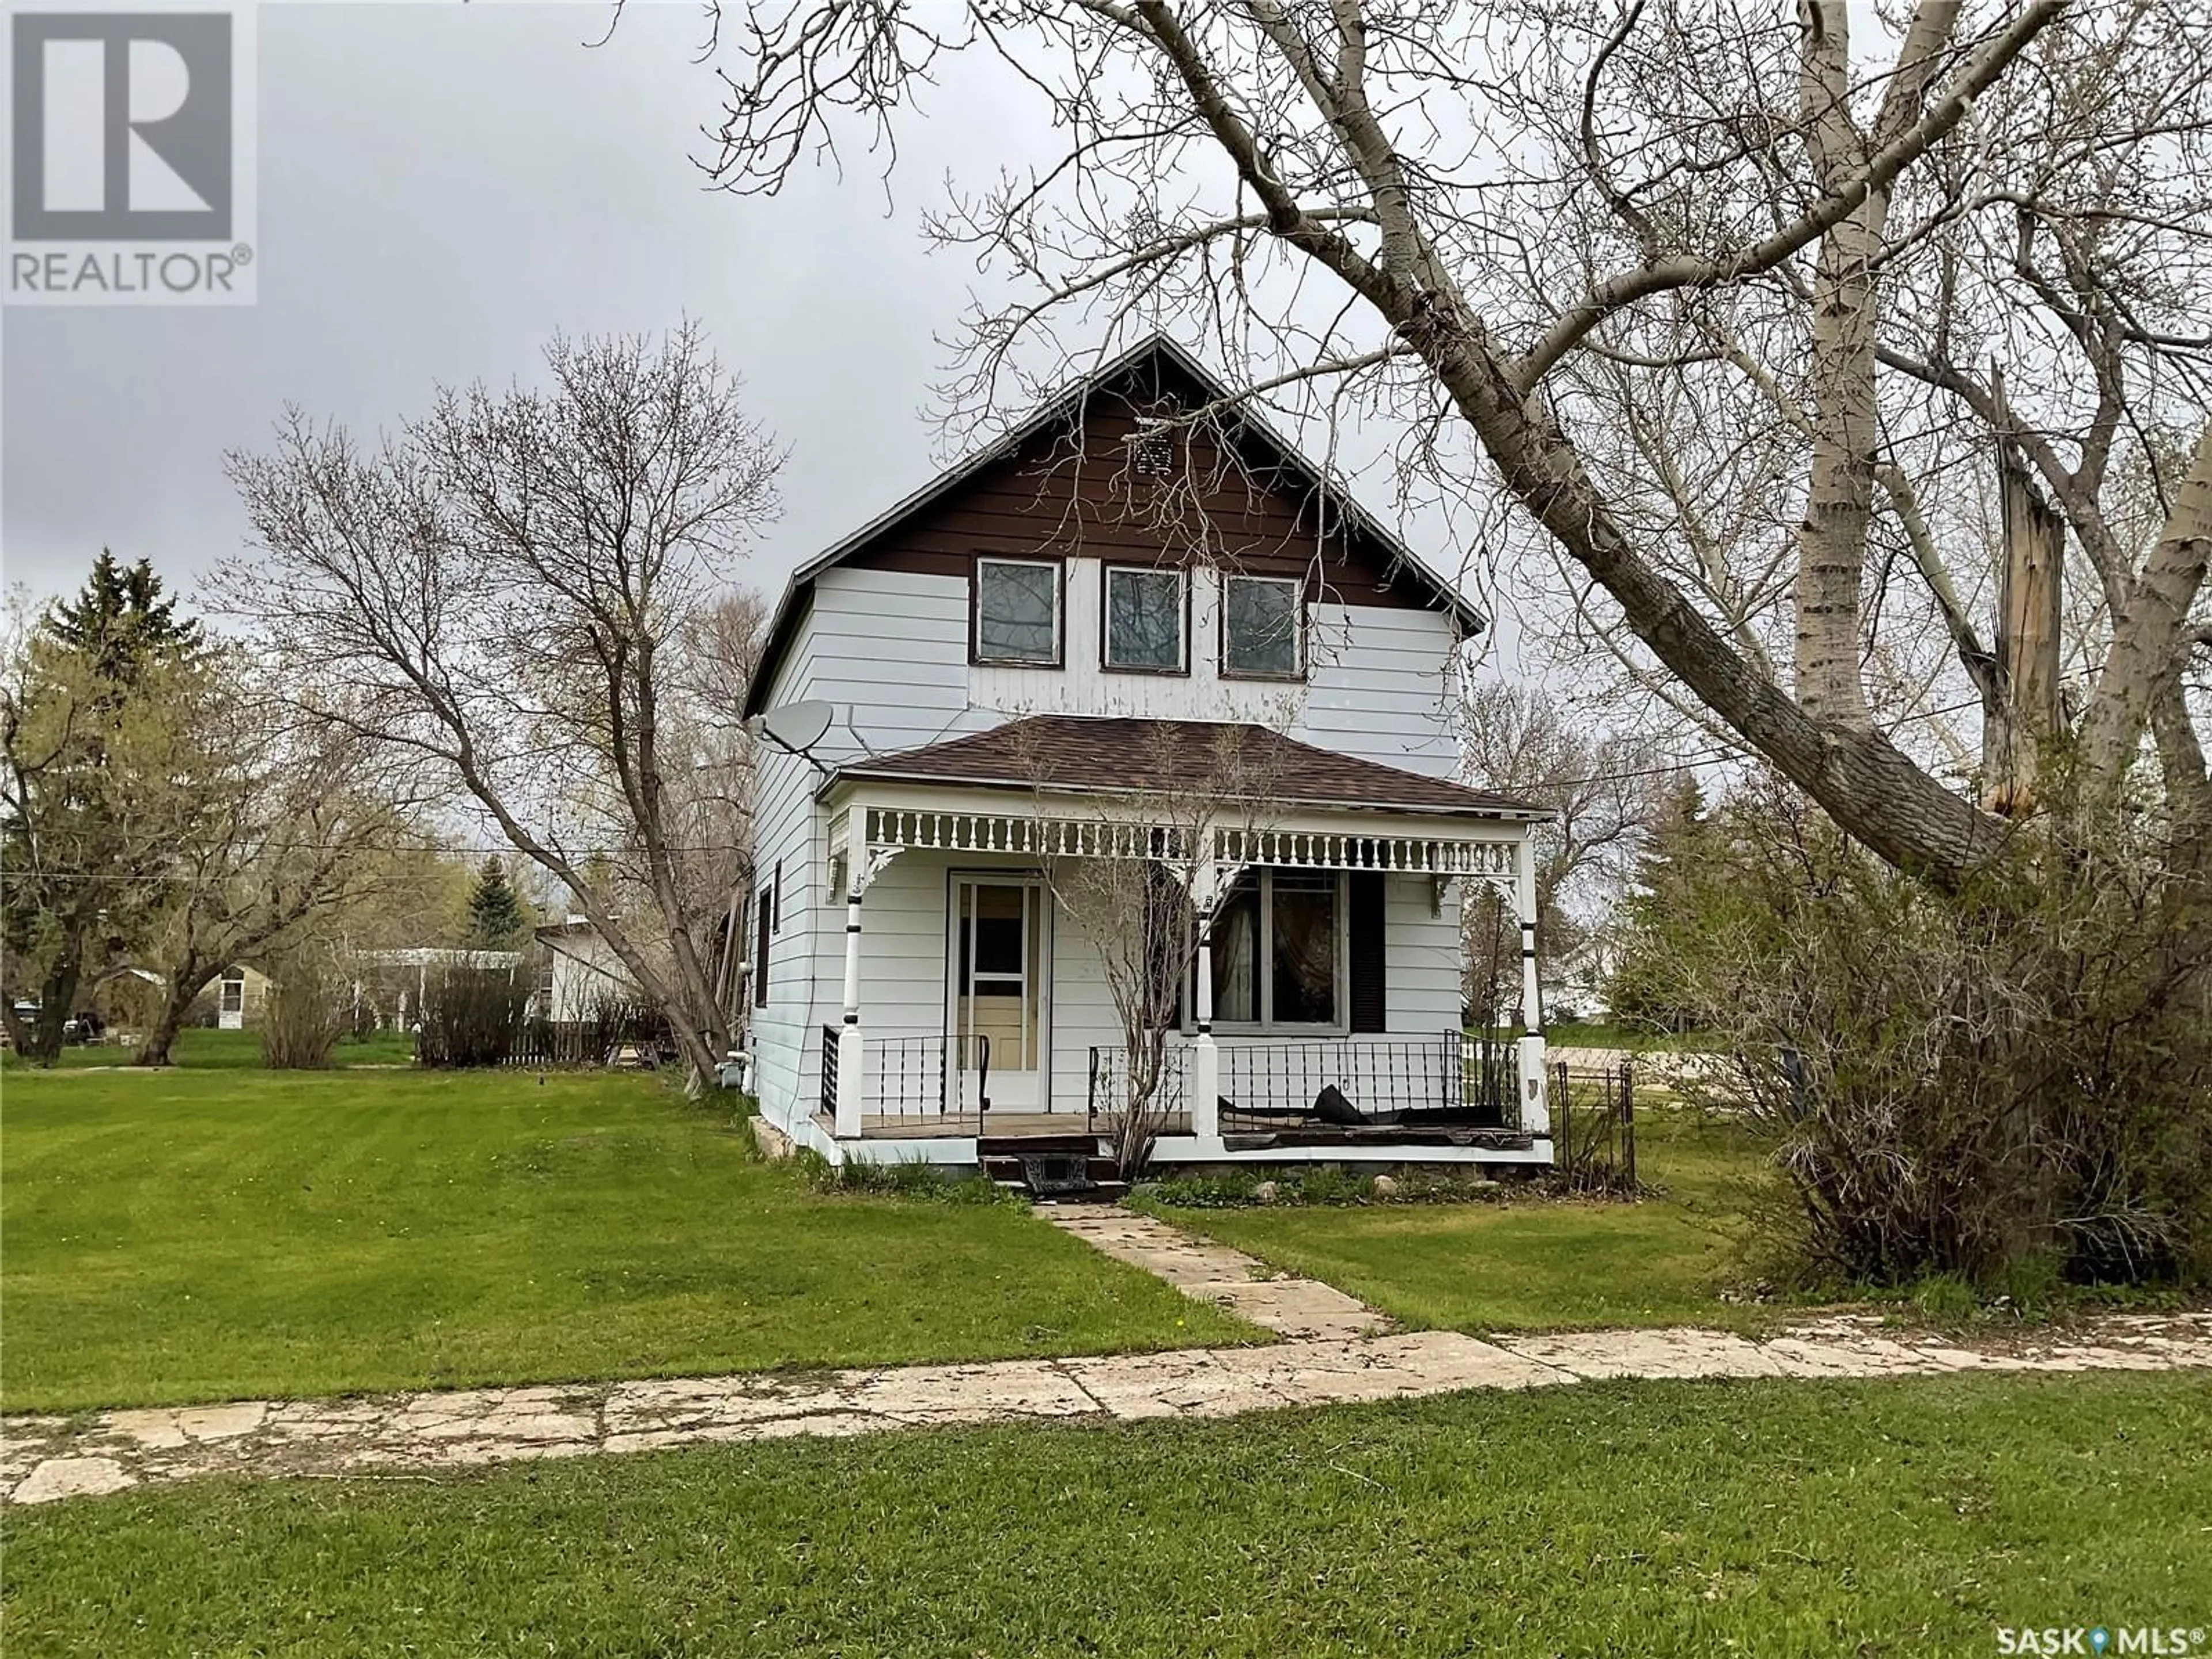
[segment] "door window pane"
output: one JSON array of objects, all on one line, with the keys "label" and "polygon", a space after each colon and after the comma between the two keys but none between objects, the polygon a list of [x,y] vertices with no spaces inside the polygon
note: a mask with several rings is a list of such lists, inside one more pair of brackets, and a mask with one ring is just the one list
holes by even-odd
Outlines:
[{"label": "door window pane", "polygon": [[1224,604],[1223,671],[1240,674],[1295,677],[1301,672],[1300,585],[1296,580],[1234,576],[1225,578]]},{"label": "door window pane", "polygon": [[1181,672],[1185,665],[1183,629],[1185,616],[1183,579],[1180,572],[1109,568],[1105,572],[1107,586],[1106,665],[1112,668]]},{"label": "door window pane", "polygon": [[1054,663],[1059,657],[1059,602],[1061,574],[1058,565],[988,560],[979,560],[976,568],[976,654],[980,660]]}]

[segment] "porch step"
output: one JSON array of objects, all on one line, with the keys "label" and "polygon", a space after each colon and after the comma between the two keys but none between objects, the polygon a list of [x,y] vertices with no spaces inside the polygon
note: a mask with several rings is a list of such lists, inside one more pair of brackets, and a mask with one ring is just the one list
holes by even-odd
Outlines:
[{"label": "porch step", "polygon": [[1095,1156],[1098,1149],[1098,1137],[1087,1132],[1025,1134],[979,1135],[976,1143],[978,1158],[1015,1157],[1051,1154]]},{"label": "porch step", "polygon": [[1001,1188],[1023,1193],[1036,1200],[1079,1199],[1095,1201],[1118,1198],[1127,1192],[1112,1159],[1099,1155],[1095,1139],[1063,1136],[1016,1139],[1009,1148],[986,1151],[986,1144],[979,1142],[978,1161],[985,1175]]}]

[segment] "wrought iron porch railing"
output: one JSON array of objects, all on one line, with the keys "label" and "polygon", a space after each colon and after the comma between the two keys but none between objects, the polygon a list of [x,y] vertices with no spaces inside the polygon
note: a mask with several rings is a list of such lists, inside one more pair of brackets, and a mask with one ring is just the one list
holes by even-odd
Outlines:
[{"label": "wrought iron porch railing", "polygon": [[[1095,1133],[1126,1111],[1130,1099],[1130,1058],[1125,1047],[1100,1045],[1090,1048],[1088,1106],[1089,1128]],[[1176,1044],[1164,1049],[1158,1079],[1152,1095],[1152,1111],[1154,1121],[1181,1119],[1189,1107],[1189,1048]]]},{"label": "wrought iron porch railing", "polygon": [[[974,1034],[959,1037],[936,1035],[896,1037],[869,1036],[865,1040],[862,1109],[864,1129],[869,1119],[927,1120],[933,1131],[949,1128],[963,1117],[978,1127],[989,1107],[990,1040],[986,1035]],[[821,1110],[834,1118],[837,1091],[839,1025],[824,1026]]]},{"label": "wrought iron porch railing", "polygon": [[1558,1172],[1577,1190],[1633,1196],[1638,1189],[1636,1159],[1633,1062],[1624,1056],[1617,1065],[1588,1068],[1557,1062],[1552,1074],[1550,1095]]},{"label": "wrought iron porch railing", "polygon": [[894,1117],[980,1116],[989,1110],[990,1039],[985,1035],[972,1034],[958,1036],[941,1035],[872,1039],[867,1048],[875,1073],[865,1110]]},{"label": "wrought iron porch railing", "polygon": [[[1520,1096],[1516,1049],[1509,1040],[1468,1037],[1455,1030],[1429,1038],[1401,1037],[1226,1040],[1220,1043],[1219,1126],[1224,1135],[1295,1132],[1302,1139],[1356,1139],[1375,1130],[1424,1134],[1458,1131],[1518,1132]],[[1091,1050],[1090,1109],[1093,1127],[1110,1118],[1128,1098],[1127,1054],[1121,1046],[1100,1046]],[[1181,1044],[1168,1049],[1158,1097],[1163,1114],[1180,1117],[1189,1109],[1190,1047]],[[1321,1097],[1332,1085],[1350,1110],[1323,1109]]]},{"label": "wrought iron porch railing", "polygon": [[[1510,1131],[1518,1128],[1517,1066],[1510,1044],[1468,1038],[1455,1030],[1431,1038],[1393,1037],[1271,1040],[1223,1044],[1220,1120],[1224,1134],[1296,1129],[1307,1136],[1340,1131],[1348,1139],[1369,1128],[1416,1132],[1480,1129]],[[1323,1098],[1332,1086],[1341,1100]]]}]

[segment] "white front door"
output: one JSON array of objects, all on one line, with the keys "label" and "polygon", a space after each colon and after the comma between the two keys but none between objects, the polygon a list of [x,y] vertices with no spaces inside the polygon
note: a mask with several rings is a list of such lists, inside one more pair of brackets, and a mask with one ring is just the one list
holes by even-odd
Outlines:
[{"label": "white front door", "polygon": [[1044,890],[1037,878],[955,875],[948,956],[952,967],[948,1023],[958,1067],[963,1105],[985,1098],[994,1111],[1036,1111],[1047,1109],[1045,1047],[1048,1025],[1048,940]]}]

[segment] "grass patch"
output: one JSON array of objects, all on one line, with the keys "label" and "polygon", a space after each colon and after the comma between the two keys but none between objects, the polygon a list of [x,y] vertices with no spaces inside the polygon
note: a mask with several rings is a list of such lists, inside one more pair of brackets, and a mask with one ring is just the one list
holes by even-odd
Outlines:
[{"label": "grass patch", "polygon": [[1638,1121],[1639,1171],[1655,1194],[1638,1202],[1545,1198],[1510,1187],[1498,1201],[1462,1204],[1393,1204],[1325,1208],[1281,1206],[1244,1208],[1152,1206],[1163,1217],[1256,1255],[1273,1267],[1327,1281],[1417,1327],[1481,1331],[1701,1323],[1753,1329],[1774,1323],[1783,1310],[1753,1302],[1723,1300],[1722,1292],[1755,1275],[1743,1265],[1748,1206],[1771,1190],[1772,1178],[1750,1135],[1737,1125],[1679,1109],[1643,1112]]},{"label": "grass patch", "polygon": [[[192,1027],[179,1031],[171,1048],[173,1066],[191,1070],[263,1069],[260,1033],[256,1030]],[[41,1068],[26,1061],[11,1049],[0,1051],[0,1066],[34,1075],[40,1071],[130,1067],[136,1049],[116,1042],[64,1047],[52,1068]],[[334,1056],[338,1065],[413,1065],[415,1041],[410,1032],[380,1030],[362,1038],[343,1040],[337,1046]]]},{"label": "grass patch", "polygon": [[1556,1048],[1613,1049],[1632,1052],[1703,1052],[1715,1048],[1718,1039],[1706,1032],[1680,1033],[1659,1031],[1650,1028],[1599,1022],[1567,1022],[1547,1027],[1545,1034],[1549,1046]]},{"label": "grass patch", "polygon": [[633,1074],[379,1072],[290,1073],[185,1067],[171,1073],[18,1073],[6,1082],[5,1158],[0,1178],[8,1409],[49,1409],[763,1368],[1087,1352],[1252,1339],[1258,1334],[1012,1207],[816,1194],[792,1171],[761,1162],[728,1115],[687,1106],[654,1079]]},{"label": "grass patch", "polygon": [[889,1656],[1285,1654],[1990,1655],[1999,1626],[2212,1625],[2212,1485],[2201,1478],[2212,1404],[2201,1376],[1948,1377],[1884,1382],[1624,1383],[1460,1395],[1413,1404],[1103,1428],[1037,1426],[717,1447],[397,1481],[214,1482],[41,1508],[11,1516],[5,1632],[9,1655],[105,1653]]}]

